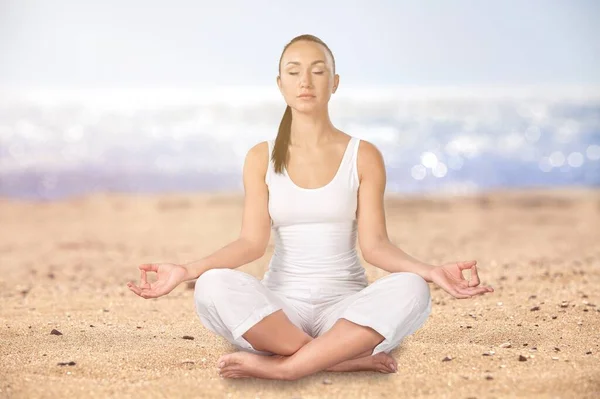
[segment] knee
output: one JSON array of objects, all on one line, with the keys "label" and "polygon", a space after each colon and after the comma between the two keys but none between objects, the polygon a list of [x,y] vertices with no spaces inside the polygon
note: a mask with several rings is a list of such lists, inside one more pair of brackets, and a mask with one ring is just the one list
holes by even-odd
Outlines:
[{"label": "knee", "polygon": [[197,290],[200,288],[207,289],[216,285],[220,285],[223,281],[227,281],[228,277],[233,270],[226,268],[216,268],[214,269],[210,269],[204,272],[200,275],[196,281],[195,288]]},{"label": "knee", "polygon": [[211,269],[202,273],[195,282],[194,298],[196,303],[199,304],[206,305],[213,302],[213,296],[219,292],[222,292],[222,287],[224,283],[230,279],[232,270],[230,269],[224,269],[219,268],[215,269]]},{"label": "knee", "polygon": [[214,268],[206,271],[201,274],[198,278],[196,282],[196,286],[201,285],[209,285],[213,283],[217,283],[228,278],[234,271],[228,268]]},{"label": "knee", "polygon": [[426,309],[431,298],[430,287],[426,280],[416,273],[408,272],[400,272],[398,273],[391,273],[390,277],[397,282],[401,291],[412,298],[424,309]]}]

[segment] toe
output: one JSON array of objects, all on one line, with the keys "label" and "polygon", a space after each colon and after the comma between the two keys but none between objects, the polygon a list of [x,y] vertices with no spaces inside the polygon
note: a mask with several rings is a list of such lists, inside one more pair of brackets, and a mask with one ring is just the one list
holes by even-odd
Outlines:
[{"label": "toe", "polygon": [[236,359],[235,354],[230,354],[222,355],[217,361],[217,366],[223,369],[229,365],[237,363],[235,360]]},{"label": "toe", "polygon": [[389,367],[386,362],[380,362],[382,361],[375,363],[375,369],[380,372],[385,373],[389,373],[391,372]]},{"label": "toe", "polygon": [[378,370],[384,370],[388,373],[391,373],[396,372],[395,368],[397,363],[396,362],[394,358],[387,354],[381,353],[380,353],[376,363]]},{"label": "toe", "polygon": [[234,372],[228,371],[226,372],[222,372],[220,373],[221,377],[226,378],[231,378],[231,377],[233,373]]},{"label": "toe", "polygon": [[387,368],[393,372],[396,372],[397,368],[397,362],[395,358],[390,355],[388,355],[385,359],[385,363]]}]

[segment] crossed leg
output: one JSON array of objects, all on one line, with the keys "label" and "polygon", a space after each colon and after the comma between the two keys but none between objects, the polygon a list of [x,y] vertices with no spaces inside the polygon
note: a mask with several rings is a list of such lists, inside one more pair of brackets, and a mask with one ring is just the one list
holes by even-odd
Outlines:
[{"label": "crossed leg", "polygon": [[[337,312],[329,314],[319,329],[323,334],[314,339],[297,326],[303,323],[295,319],[293,324],[288,317],[296,316],[295,311],[288,309],[289,313],[280,311],[288,305],[282,299],[267,289],[254,277],[228,269],[211,269],[198,279],[194,296],[198,314],[206,327],[225,337],[231,342],[251,350],[277,354],[269,356],[244,351],[222,356],[217,362],[223,377],[238,378],[252,376],[261,378],[293,380],[324,370],[335,371],[372,370],[373,362],[388,365],[390,360],[395,363],[385,352],[396,346],[404,337],[416,331],[426,319],[431,308],[428,283],[414,273],[394,273],[380,279],[347,299],[349,303],[341,302]],[[261,295],[256,295],[256,290],[260,291]],[[245,316],[251,308],[250,316]]]},{"label": "crossed leg", "polygon": [[[393,360],[390,356],[382,352],[374,356],[370,356],[374,348],[383,340],[383,336],[369,327],[358,325],[345,319],[339,319],[330,330],[318,337],[311,340],[290,356],[266,356],[245,352],[238,352],[221,356],[218,361],[221,376],[231,378],[255,377],[269,379],[295,380],[322,370],[335,371],[342,371],[357,370],[357,366],[365,366],[379,362],[380,368],[384,369],[382,359]],[[371,366],[359,369],[372,370],[376,368]],[[369,362],[363,359],[376,358]],[[390,370],[386,365],[385,369]]]},{"label": "crossed leg", "polygon": [[[361,363],[360,359],[373,352],[377,355],[398,344],[404,337],[413,333],[424,324],[431,310],[431,300],[428,284],[419,276],[413,273],[392,273],[370,285],[352,297],[348,298],[349,304],[341,303],[340,307],[341,313],[335,313],[330,319],[334,324],[321,335],[314,339],[305,338],[302,332],[295,334],[305,339],[297,342],[299,347],[292,355],[262,356],[250,353],[235,353],[222,356],[218,361],[218,366],[223,377],[240,378],[252,376],[260,378],[273,379],[295,380],[322,370],[346,370]],[[249,340],[255,339],[258,346],[266,347],[269,330],[258,329],[247,335]],[[396,292],[404,292],[399,297]],[[376,326],[376,330],[366,325]],[[257,339],[253,333],[260,336]]]},{"label": "crossed leg", "polygon": [[[315,339],[293,324],[287,317],[283,311],[279,310],[268,316],[248,330],[243,336],[256,350],[274,353],[276,359],[293,355],[306,345]],[[394,358],[383,352],[371,357],[373,348],[369,348],[354,356],[326,368],[325,371],[379,371],[383,373],[390,373],[396,371],[397,364]],[[378,337],[378,343],[384,340],[382,336],[370,328],[350,323],[359,328],[370,330]],[[232,371],[223,369],[220,375],[227,377],[227,371]]]},{"label": "crossed leg", "polygon": [[[281,296],[265,288],[258,279],[240,271],[229,269],[211,269],[203,274],[197,281],[194,296],[197,312],[203,325],[210,330],[224,337],[230,342],[244,350],[275,359],[285,356],[291,356],[314,339],[306,333],[304,314],[307,310],[301,310]],[[325,369],[332,371],[376,370],[383,372],[395,371],[388,365],[396,365],[395,359],[384,353],[371,356],[373,348],[366,348],[360,352],[348,358],[330,365]]]}]

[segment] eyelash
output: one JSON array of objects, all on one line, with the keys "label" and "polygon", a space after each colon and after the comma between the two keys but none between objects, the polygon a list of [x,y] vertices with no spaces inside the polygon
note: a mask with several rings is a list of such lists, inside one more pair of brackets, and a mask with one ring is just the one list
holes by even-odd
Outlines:
[{"label": "eyelash", "polygon": [[[297,72],[291,73],[293,72],[288,73],[291,75],[296,75],[298,74]],[[325,72],[314,72],[316,74],[321,75]]]}]

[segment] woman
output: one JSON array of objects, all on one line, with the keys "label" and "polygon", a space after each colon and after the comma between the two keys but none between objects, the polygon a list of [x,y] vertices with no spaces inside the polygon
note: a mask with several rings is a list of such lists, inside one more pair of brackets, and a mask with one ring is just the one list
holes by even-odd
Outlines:
[{"label": "woman", "polygon": [[[197,279],[194,297],[196,310],[203,325],[242,350],[219,357],[218,364],[220,376],[230,378],[256,377],[270,379],[295,380],[322,370],[341,371],[373,370],[387,373],[396,371],[396,360],[388,354],[399,345],[403,338],[417,331],[425,322],[432,310],[428,283],[433,282],[456,298],[465,298],[493,291],[492,287],[480,286],[475,261],[447,263],[441,266],[428,265],[411,257],[391,243],[387,235],[383,201],[386,178],[383,157],[373,144],[349,135],[334,127],[328,115],[328,101],[339,85],[333,54],[325,43],[311,35],[301,35],[288,42],[281,55],[277,83],[287,105],[276,139],[262,142],[251,148],[246,156],[243,173],[245,200],[240,238],[205,258],[187,265],[159,264],[141,265],[141,285],[127,283],[130,289],[143,298],[154,298],[167,294],[183,281]],[[275,250],[265,277],[260,280],[235,268],[260,258],[266,250],[272,228],[275,233]],[[357,235],[362,255],[367,262],[390,273],[369,285],[355,247]],[[158,273],[158,280],[151,284],[145,279],[148,271]],[[471,269],[471,281],[465,280],[461,272]]]}]

